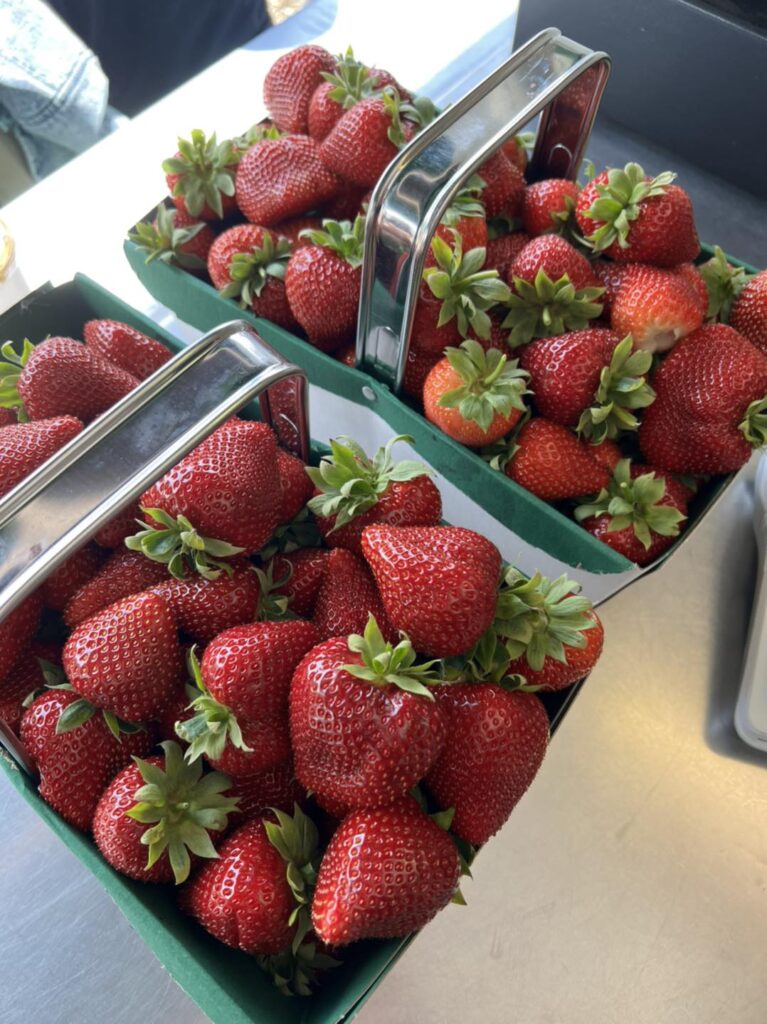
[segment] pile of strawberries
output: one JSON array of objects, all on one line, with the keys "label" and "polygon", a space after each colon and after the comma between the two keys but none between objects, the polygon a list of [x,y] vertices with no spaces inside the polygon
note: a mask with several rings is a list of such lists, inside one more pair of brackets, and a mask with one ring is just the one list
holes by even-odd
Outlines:
[{"label": "pile of strawberries", "polygon": [[[748,280],[743,270],[729,265],[721,251],[701,267],[691,200],[668,171],[651,178],[635,163],[593,174],[585,186],[562,178],[526,183],[527,137],[506,142],[459,192],[432,241],[415,313],[402,390],[437,426],[542,500],[551,502],[601,540],[639,565],[650,563],[671,545],[683,527],[699,480],[737,470],[767,438],[767,271]],[[164,165],[175,211],[161,205],[154,224],[141,224],[133,237],[156,257],[207,273],[216,288],[352,366],[367,199],[384,168],[435,112],[429,102],[412,96],[387,72],[360,64],[350,50],[336,59],[318,46],[301,46],[276,60],[263,85],[270,118],[240,138],[220,143],[196,131]]]},{"label": "pile of strawberries", "polygon": [[[315,468],[280,447],[270,426],[234,417],[224,424],[66,562],[0,624],[0,716],[17,733],[39,775],[40,793],[70,824],[92,834],[103,856],[117,871],[150,884],[179,884],[179,906],[222,942],[253,954],[284,991],[308,994],[319,972],[336,964],[335,951],[362,938],[407,935],[460,895],[458,885],[476,850],[502,826],[539,769],[548,743],[548,715],[536,691],[559,690],[586,676],[602,651],[603,629],[589,602],[570,579],[527,578],[502,562],[495,545],[471,530],[441,525],[441,496],[424,465],[391,456],[397,437],[371,458],[351,439],[337,439]],[[75,351],[86,366],[94,339],[128,331],[137,357],[162,347],[123,325],[101,321],[85,325],[86,342],[51,338],[7,364],[15,370],[16,422],[0,428],[0,479],[19,480],[44,458],[41,443],[20,440],[44,432],[51,451],[96,412],[73,387],[68,407],[54,379],[58,361],[45,353]],[[120,368],[126,387],[149,367]]]}]

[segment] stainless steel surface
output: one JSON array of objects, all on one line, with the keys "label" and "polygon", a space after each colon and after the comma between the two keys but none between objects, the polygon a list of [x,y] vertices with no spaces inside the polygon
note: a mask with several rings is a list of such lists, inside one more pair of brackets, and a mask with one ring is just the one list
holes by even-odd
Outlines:
[{"label": "stainless steel surface", "polygon": [[575,176],[609,72],[609,58],[562,36],[557,29],[547,29],[529,41],[417,136],[383,174],[374,191],[368,212],[357,342],[357,363],[399,391],[404,371],[409,335],[429,241],[455,192],[502,142],[523,128],[537,115],[542,114],[530,167],[530,178]]}]

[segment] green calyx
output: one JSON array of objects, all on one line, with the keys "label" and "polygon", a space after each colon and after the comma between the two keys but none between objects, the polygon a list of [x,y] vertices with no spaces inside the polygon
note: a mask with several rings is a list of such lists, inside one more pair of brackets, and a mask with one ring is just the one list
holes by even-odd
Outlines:
[{"label": "green calyx", "polygon": [[739,427],[747,442],[755,448],[760,448],[767,445],[767,396],[751,403],[747,408],[745,416]]},{"label": "green calyx", "polygon": [[133,758],[145,783],[133,795],[137,803],[125,814],[135,821],[152,826],[142,834],[141,843],[148,847],[147,871],[167,852],[177,885],[188,879],[191,863],[190,852],[204,858],[218,858],[209,831],[223,831],[226,827],[229,813],[236,811],[238,800],[224,795],[231,786],[231,779],[222,773],[214,772],[203,775],[202,762],[198,760],[191,764],[186,763],[178,743],[167,741],[161,744],[165,757],[165,770],[137,757]]},{"label": "green calyx", "polygon": [[589,321],[601,315],[603,305],[596,300],[605,292],[603,287],[588,287],[577,291],[567,274],[553,282],[542,267],[538,271],[533,284],[518,277],[514,277],[514,290],[505,302],[509,310],[502,327],[512,329],[508,339],[511,348],[516,348],[526,344],[536,338],[550,337],[587,328]]},{"label": "green calyx", "polygon": [[369,618],[363,635],[353,634],[348,637],[348,649],[361,656],[364,664],[346,664],[340,667],[353,676],[378,687],[393,685],[406,692],[434,700],[428,686],[442,682],[434,668],[440,662],[433,660],[419,665],[415,664],[417,656],[409,639],[405,636],[395,647],[384,639],[372,613]]},{"label": "green calyx", "polygon": [[327,95],[333,100],[339,104],[344,110],[348,110],[361,100],[381,93],[378,87],[378,79],[372,75],[370,70],[355,58],[353,49],[350,45],[343,54],[339,54],[336,59],[336,69],[332,72],[321,72],[321,77],[333,86]]},{"label": "green calyx", "polygon": [[652,354],[642,350],[633,351],[633,338],[629,333],[615,348],[609,365],[601,371],[599,385],[595,394],[595,404],[583,411],[577,426],[577,432],[596,445],[608,438],[615,438],[621,431],[632,431],[638,429],[639,421],[632,411],[649,406],[655,399],[655,392],[647,382],[646,375],[652,366]]},{"label": "green calyx", "polygon": [[358,214],[353,223],[349,221],[322,220],[322,229],[305,229],[300,232],[300,236],[308,238],[316,245],[322,246],[335,252],[354,268],[362,266],[364,251],[365,217]]},{"label": "green calyx", "polygon": [[190,675],[197,694],[188,706],[196,711],[195,715],[189,719],[177,722],[175,726],[177,735],[189,744],[184,756],[190,764],[198,760],[202,754],[213,760],[220,758],[228,744],[246,752],[253,750],[245,742],[237,719],[233,712],[214,698],[203,681],[195,647],[191,647],[187,656],[187,663]]},{"label": "green calyx", "polygon": [[482,270],[486,257],[486,248],[476,247],[463,255],[460,235],[453,230],[454,242],[452,249],[439,235],[432,239],[431,246],[437,265],[425,269],[423,277],[433,295],[442,302],[437,324],[440,328],[455,318],[460,335],[465,338],[471,329],[482,339],[490,338],[491,322],[486,310],[496,304],[507,302],[511,293],[509,288],[499,277],[496,269]]},{"label": "green calyx", "polygon": [[243,153],[249,148],[259,142],[269,139],[279,139],[287,133],[281,131],[273,124],[259,122],[251,126],[246,132],[232,140],[236,158],[237,152]]},{"label": "green calyx", "polygon": [[298,947],[295,951],[291,948],[278,954],[269,956],[261,955],[256,956],[256,961],[263,970],[272,977],[274,983],[283,996],[311,996],[314,987],[318,984],[321,974],[330,969],[340,966],[341,962],[328,954],[321,952],[315,940],[309,935]]},{"label": "green calyx", "polygon": [[609,485],[601,490],[594,501],[576,507],[574,511],[576,521],[581,522],[590,517],[606,515],[612,518],[607,531],[612,532],[633,528],[634,534],[647,550],[651,546],[653,533],[666,537],[676,537],[679,533],[680,525],[687,517],[674,506],[659,504],[667,491],[664,479],[651,471],[632,479],[630,459],[623,459],[617,465]]},{"label": "green calyx", "polygon": [[175,519],[160,508],[142,508],[142,512],[154,519],[155,526],[137,520],[142,528],[138,533],[125,539],[125,544],[130,550],[139,551],[152,560],[166,564],[171,575],[178,579],[185,579],[187,570],[195,572],[210,580],[218,578],[223,571],[230,575],[233,569],[226,559],[241,554],[244,549],[214,538],[205,537],[199,534],[187,517],[180,515]]},{"label": "green calyx", "polygon": [[391,124],[387,132],[388,139],[399,149],[403,148],[409,140],[403,124],[403,117],[418,131],[433,121],[437,113],[436,108],[430,99],[423,97],[414,97],[411,102],[404,102],[400,97],[397,89],[389,85],[380,93],[385,109],[391,120]]},{"label": "green calyx", "polygon": [[457,409],[465,420],[474,422],[486,432],[497,414],[508,418],[514,410],[525,411],[523,396],[528,393],[526,386],[529,376],[525,370],[519,368],[517,360],[511,360],[498,349],[490,349],[487,353],[478,342],[468,338],[457,348],[448,348],[445,353],[450,365],[462,380],[463,384],[442,394],[438,402],[441,407]]},{"label": "green calyx", "polygon": [[462,218],[478,218],[485,217],[486,212],[484,204],[481,199],[481,195],[486,185],[485,181],[477,174],[473,174],[465,185],[455,195],[442,218],[441,223],[449,227],[455,227]]},{"label": "green calyx", "polygon": [[193,254],[184,252],[183,247],[198,235],[205,226],[204,222],[186,226],[177,227],[175,223],[177,212],[174,208],[161,204],[156,210],[154,222],[140,222],[134,231],[129,233],[129,239],[147,252],[145,263],[149,264],[157,260],[167,263],[175,263],[187,269],[204,269],[206,265],[204,260]]},{"label": "green calyx", "polygon": [[250,307],[255,299],[260,296],[271,277],[283,281],[292,249],[291,244],[287,238],[273,235],[270,231],[264,231],[261,246],[254,246],[250,252],[235,253],[229,266],[230,283],[221,290],[222,297],[238,299],[242,308]]},{"label": "green calyx", "polygon": [[265,569],[255,568],[254,570],[258,578],[260,591],[255,621],[283,621],[297,618],[289,609],[289,598],[284,595],[277,593],[278,588],[282,587],[290,580],[292,573],[292,569],[288,570],[284,577],[274,581],[274,562],[270,560]]},{"label": "green calyx", "polygon": [[524,413],[515,425],[511,433],[491,444],[479,450],[479,454],[492,468],[503,472],[513,459],[519,449],[518,438],[521,431],[532,416],[531,410],[527,407]]},{"label": "green calyx", "polygon": [[647,181],[644,170],[639,164],[630,162],[622,169],[608,169],[608,182],[596,185],[598,197],[584,215],[592,220],[605,222],[587,238],[596,253],[617,242],[620,248],[629,248],[628,238],[632,222],[639,217],[642,202],[646,199],[664,194],[667,186],[673,182],[676,176],[673,172],[664,172]]},{"label": "green calyx", "polygon": [[13,341],[7,341],[0,346],[0,354],[3,358],[0,362],[0,408],[7,408],[15,410],[19,422],[27,422],[28,418],[21,396],[18,391],[18,383],[24,368],[36,347],[26,338],[22,341],[22,350],[20,354],[16,352]]},{"label": "green calyx", "polygon": [[235,169],[239,156],[232,140],[217,141],[215,132],[208,139],[200,129],[194,129],[189,140],[178,138],[178,155],[163,161],[162,168],[166,174],[180,175],[173,187],[173,196],[183,196],[187,211],[193,216],[198,216],[206,204],[214,211],[219,218],[223,217],[222,195],[230,197],[235,193]]},{"label": "green calyx", "polygon": [[393,461],[391,453],[393,446],[398,442],[415,443],[409,435],[394,436],[371,460],[356,441],[344,436],[330,442],[331,454],[323,457],[318,468],[306,467],[306,471],[315,486],[321,493],[310,499],[307,507],[313,514],[324,517],[335,517],[334,530],[344,526],[356,517],[372,508],[389,489],[392,483],[405,482],[431,473],[424,464],[411,460]]},{"label": "green calyx", "polygon": [[733,303],[749,279],[744,268],[730,265],[723,251],[719,246],[715,246],[715,255],[698,268],[708,290],[709,302],[706,314],[707,319],[728,323]]},{"label": "green calyx", "polygon": [[288,554],[301,548],[320,546],[322,541],[316,521],[308,508],[304,507],[291,522],[283,524],[275,530],[269,542],[258,553],[258,557],[265,563],[278,553]]}]

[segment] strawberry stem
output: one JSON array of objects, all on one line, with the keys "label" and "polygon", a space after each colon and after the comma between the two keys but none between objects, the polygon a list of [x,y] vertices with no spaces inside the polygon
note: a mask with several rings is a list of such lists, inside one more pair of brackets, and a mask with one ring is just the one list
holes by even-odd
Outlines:
[{"label": "strawberry stem", "polygon": [[181,227],[175,225],[177,214],[176,209],[162,204],[156,208],[154,223],[140,222],[128,236],[132,242],[147,252],[145,261],[148,265],[156,260],[167,263],[174,262],[187,269],[204,269],[206,265],[204,260],[194,254],[183,251],[183,246],[192,240],[205,226],[204,222]]}]

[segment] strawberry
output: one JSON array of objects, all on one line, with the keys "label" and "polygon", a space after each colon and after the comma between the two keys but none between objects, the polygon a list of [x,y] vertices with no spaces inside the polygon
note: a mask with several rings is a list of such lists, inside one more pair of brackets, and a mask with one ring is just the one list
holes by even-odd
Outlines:
[{"label": "strawberry", "polygon": [[178,691],[183,675],[183,660],[172,613],[166,602],[153,593],[145,592],[121,600],[99,612],[78,626],[65,644],[63,658],[65,672],[74,690],[97,706],[109,711],[128,721],[143,721],[156,716]]},{"label": "strawberry", "polygon": [[289,330],[294,330],[297,324],[288,304],[284,282],[285,268],[292,248],[287,240],[268,230],[253,224],[239,224],[224,231],[215,239],[209,251],[207,264],[208,272],[214,285],[224,297],[238,300],[243,308],[250,307],[255,313]]},{"label": "strawberry", "polygon": [[54,736],[59,719],[62,713],[80,698],[70,689],[58,686],[44,689],[22,713],[19,736],[31,761],[35,766],[37,758],[50,738]]},{"label": "strawberry", "polygon": [[623,456],[620,448],[614,440],[605,438],[602,442],[590,445],[589,450],[592,456],[597,463],[612,473]]},{"label": "strawberry", "polygon": [[34,470],[49,458],[82,430],[83,424],[77,418],[70,416],[60,416],[28,423],[18,423],[0,428],[0,497],[4,496]]},{"label": "strawberry", "polygon": [[273,232],[289,241],[291,246],[291,251],[312,244],[310,239],[302,233],[307,230],[320,230],[322,226],[322,217],[311,215],[292,218],[281,222],[273,226]]},{"label": "strawberry", "polygon": [[[349,184],[337,195],[322,205],[322,219],[328,219],[340,221],[347,220],[353,222],[358,215],[366,216],[373,190]],[[321,220],[315,227],[321,227]]]},{"label": "strawberry", "polygon": [[522,173],[503,151],[503,149],[495,153],[477,169],[477,174],[486,183],[481,197],[489,219],[504,216],[517,219],[521,214],[526,184]]},{"label": "strawberry", "polygon": [[[731,265],[720,247],[715,245],[713,257],[696,269],[706,286],[707,298],[705,316],[707,320],[718,319],[725,323],[729,323],[733,305],[743,289],[748,279],[744,268]],[[741,330],[734,324],[730,324],[736,329]]]},{"label": "strawberry", "polygon": [[22,717],[25,712],[24,700],[45,685],[45,679],[40,659],[51,662],[57,659],[54,646],[35,643],[21,654],[8,674],[0,680],[0,718],[14,733],[19,734]]},{"label": "strawberry", "polygon": [[388,620],[375,583],[368,568],[360,557],[343,548],[336,548],[328,554],[324,572],[317,594],[312,620],[321,638],[326,639],[362,632],[370,614],[376,619],[386,639],[394,639],[396,635]]},{"label": "strawberry", "polygon": [[548,717],[540,700],[533,694],[507,690],[498,685],[472,683],[437,688],[437,698],[447,723],[446,743],[426,778],[426,784],[440,807],[455,809],[450,830],[474,846],[485,843],[502,827],[538,772],[546,752],[549,733]]},{"label": "strawberry", "polygon": [[603,292],[599,300],[603,307],[602,312],[603,317],[610,317],[612,305],[625,278],[631,271],[634,265],[630,264],[616,263],[596,258],[590,265],[599,285],[603,288]]},{"label": "strawberry", "polygon": [[458,884],[459,866],[457,851],[449,835],[425,814],[412,799],[408,798],[392,806],[375,810],[358,810],[349,815],[334,833],[321,864],[312,907],[312,920],[316,934],[333,948],[365,938],[401,937],[422,927],[451,900]]},{"label": "strawberry", "polygon": [[144,334],[128,324],[113,320],[90,320],[83,326],[83,335],[85,344],[111,362],[140,380],[144,380],[172,358],[172,353],[160,342]]},{"label": "strawberry", "polygon": [[296,803],[305,803],[307,799],[305,791],[295,779],[295,769],[291,758],[251,775],[233,779],[233,784],[229,794],[238,800],[237,816],[242,815],[244,820],[265,814],[270,807],[290,812]]},{"label": "strawberry", "polygon": [[586,676],[600,656],[603,643],[603,627],[589,600],[580,594],[580,586],[563,576],[552,581],[538,573],[529,579],[513,567],[508,567],[500,588],[493,630],[500,639],[510,660],[505,670],[508,675],[517,673],[525,677],[527,685],[547,690],[559,690]]},{"label": "strawberry", "polygon": [[189,875],[193,858],[213,858],[217,856],[210,834],[226,829],[228,814],[236,808],[236,801],[224,795],[231,782],[227,777],[217,773],[202,775],[202,761],[186,764],[176,743],[166,742],[161,745],[165,756],[139,759],[119,772],[101,796],[93,818],[93,832],[96,843],[107,862],[118,871],[140,881],[181,884]]},{"label": "strawberry", "polygon": [[633,351],[632,340],[629,335],[620,342],[617,334],[602,328],[591,328],[533,342],[523,350],[521,364],[529,375],[529,383],[538,413],[556,423],[576,427],[578,433],[597,443],[608,437],[615,437],[620,430],[637,430],[638,422],[632,411],[646,407],[654,400],[654,392],[645,381],[653,358],[648,352]]},{"label": "strawberry", "polygon": [[375,525],[365,528],[362,539],[363,552],[373,571],[388,616],[393,626],[407,634],[418,652],[442,659],[463,653],[472,647],[493,621],[496,590],[500,572],[500,554],[492,543],[473,531],[457,527],[400,527]]},{"label": "strawberry", "polygon": [[445,357],[435,364],[425,380],[423,393],[424,411],[427,418],[455,440],[475,448],[491,444],[509,432],[519,420],[525,408],[522,396],[526,393],[527,374],[519,368],[517,360],[510,360],[498,349],[483,350],[481,343],[468,338],[459,348],[447,348]]},{"label": "strawberry", "polygon": [[592,453],[593,446],[582,441],[567,428],[541,417],[536,417],[526,423],[508,443],[503,444],[501,452],[489,451],[488,457],[494,467],[503,470],[508,477],[544,501],[559,501],[595,492],[608,485],[610,473],[596,461]]},{"label": "strawberry", "polygon": [[630,163],[622,169],[611,169],[603,171],[581,190],[576,203],[576,217],[581,230],[596,252],[601,252],[619,262],[649,263],[656,266],[669,267],[694,260],[700,249],[690,198],[684,190],[672,183],[676,176],[670,172],[664,172],[654,178],[647,176],[640,164]]},{"label": "strawberry", "polygon": [[276,582],[272,593],[287,597],[289,610],[300,617],[310,618],[313,614],[317,595],[326,570],[328,554],[327,549],[307,547],[294,551],[276,554],[267,566],[267,573],[271,573]]},{"label": "strawberry", "polygon": [[207,578],[214,578],[221,571],[219,559],[257,551],[269,540],[279,522],[281,495],[277,466],[277,447],[274,433],[266,424],[233,418],[221,426],[142,495],[140,502],[148,525],[142,532],[126,540],[127,546],[167,565],[172,575],[182,579],[188,565]]},{"label": "strawberry", "polygon": [[621,337],[631,333],[636,348],[654,353],[668,351],[682,338],[696,330],[702,325],[705,309],[701,304],[701,297],[683,273],[650,266],[631,264],[612,303],[611,327]]},{"label": "strawberry", "polygon": [[215,133],[208,139],[200,129],[193,129],[189,140],[179,138],[176,155],[162,162],[162,168],[166,173],[166,182],[174,204],[183,214],[205,221],[221,220],[236,212],[235,193],[235,175],[239,155],[232,140],[217,141]]},{"label": "strawberry", "polygon": [[140,553],[122,549],[114,552],[99,570],[71,596],[64,609],[64,620],[71,629],[117,601],[142,591],[155,584],[167,579],[167,570],[164,565],[149,560]]},{"label": "strawberry", "polygon": [[111,549],[122,548],[124,540],[135,532],[136,520],[141,520],[141,508],[136,502],[122,510],[100,528],[93,538],[95,542],[102,547]]},{"label": "strawberry", "polygon": [[281,130],[293,133],[303,133],[307,131],[309,106],[313,94],[322,81],[322,73],[333,73],[337,62],[330,53],[317,45],[303,45],[295,48],[278,58],[271,67],[264,80],[263,91],[264,103],[274,124]]},{"label": "strawberry", "polygon": [[430,664],[415,665],[416,654],[406,637],[394,647],[385,641],[374,618],[370,616],[363,635],[337,636],[315,647],[303,659],[294,672],[290,693],[290,726],[297,778],[321,799],[339,801],[348,807],[380,806],[400,799],[421,779],[434,760],[444,740],[444,725],[441,713],[426,684],[434,679]]},{"label": "strawberry", "polygon": [[514,279],[519,278],[530,284],[534,284],[539,271],[543,269],[548,277],[553,281],[558,281],[565,275],[577,291],[596,286],[597,282],[591,265],[587,259],[566,240],[556,235],[544,235],[531,240],[521,250],[512,265],[511,276],[507,278],[509,284],[515,283]]},{"label": "strawberry", "polygon": [[307,468],[301,459],[281,448],[277,448],[277,465],[280,482],[282,498],[280,517],[280,524],[289,523],[298,516],[312,494],[313,490],[311,481],[307,473]]},{"label": "strawberry", "polygon": [[0,621],[0,684],[4,681],[29,644],[38,627],[42,610],[42,599],[39,591],[35,591],[27,597]]},{"label": "strawberry", "polygon": [[41,588],[41,592],[45,606],[56,611],[62,612],[74,594],[98,572],[106,555],[95,544],[88,544],[73,554],[47,577]]},{"label": "strawberry", "polygon": [[[484,186],[482,180],[475,174],[454,197],[435,233],[449,246],[452,246],[455,236],[454,232],[460,235],[462,250],[467,253],[474,248],[486,248],[488,244],[488,229],[484,206],[481,200],[481,194]],[[426,256],[425,267],[435,266],[437,262],[435,252],[430,245]]]},{"label": "strawberry", "polygon": [[504,281],[510,280],[510,273],[514,260],[531,239],[525,232],[517,231],[489,238],[486,251],[486,266],[497,270],[499,278]]},{"label": "strawberry", "polygon": [[225,572],[211,580],[198,576],[181,580],[167,577],[151,587],[151,591],[161,597],[168,605],[179,630],[196,642],[207,643],[223,630],[253,621],[259,606],[260,589],[257,575],[246,560],[237,560],[233,565],[231,575]]},{"label": "strawberry", "polygon": [[309,502],[309,510],[314,513],[323,540],[329,547],[344,547],[361,556],[361,537],[363,529],[371,523],[419,526],[437,525],[441,519],[441,497],[424,464],[408,460],[395,463],[390,452],[397,442],[414,442],[408,435],[398,435],[377,451],[372,460],[352,438],[342,437],[330,442],[331,454],[323,457],[318,468],[307,468],[306,472],[315,486],[316,494]]},{"label": "strawberry", "polygon": [[734,472],[747,461],[753,450],[767,442],[767,357],[731,327],[719,323],[702,327],[679,342],[655,372],[653,382],[657,395],[655,403],[645,412],[639,434],[640,448],[648,463],[654,467],[676,473],[711,474]]},{"label": "strawberry", "polygon": [[580,188],[576,182],[565,179],[548,179],[528,185],[524,192],[521,217],[524,229],[531,237],[551,233],[562,234],[574,218],[575,205]]},{"label": "strawberry", "polygon": [[266,139],[249,148],[240,161],[236,178],[236,197],[240,210],[249,221],[258,225],[272,226],[287,219],[302,215],[334,197],[343,188],[341,180],[320,160],[320,148],[314,140],[302,135],[287,135],[277,139]]},{"label": "strawberry", "polygon": [[292,313],[307,333],[310,342],[325,351],[332,351],[352,340],[355,334],[360,292],[364,237],[364,219],[358,216],[353,225],[349,222],[323,221],[323,230],[311,232],[312,245],[298,249],[289,260],[285,277],[286,292]]},{"label": "strawberry", "polygon": [[649,466],[631,465],[630,460],[626,459],[619,462],[610,481],[593,500],[575,508],[575,518],[590,533],[634,563],[642,566],[650,563],[671,546],[683,527],[686,516],[689,494],[686,488],[672,477]]},{"label": "strawberry", "polygon": [[747,281],[740,291],[733,304],[730,316],[730,325],[767,356],[767,272],[762,271]]},{"label": "strawberry", "polygon": [[180,209],[169,207],[163,203],[158,205],[153,222],[140,221],[128,236],[133,243],[146,251],[146,264],[156,260],[169,264],[175,264],[189,271],[205,270],[209,250],[216,236],[210,225]]},{"label": "strawberry", "polygon": [[535,137],[533,133],[521,133],[506,140],[501,146],[501,150],[514,165],[524,174],[527,168],[528,160],[528,149],[531,149],[535,141]]},{"label": "strawberry", "polygon": [[336,58],[334,69],[321,71],[322,81],[313,92],[308,106],[307,121],[308,134],[320,143],[329,133],[344,113],[357,103],[395,81],[385,72],[376,72],[366,67],[355,59],[353,51],[350,46],[345,53]]}]

